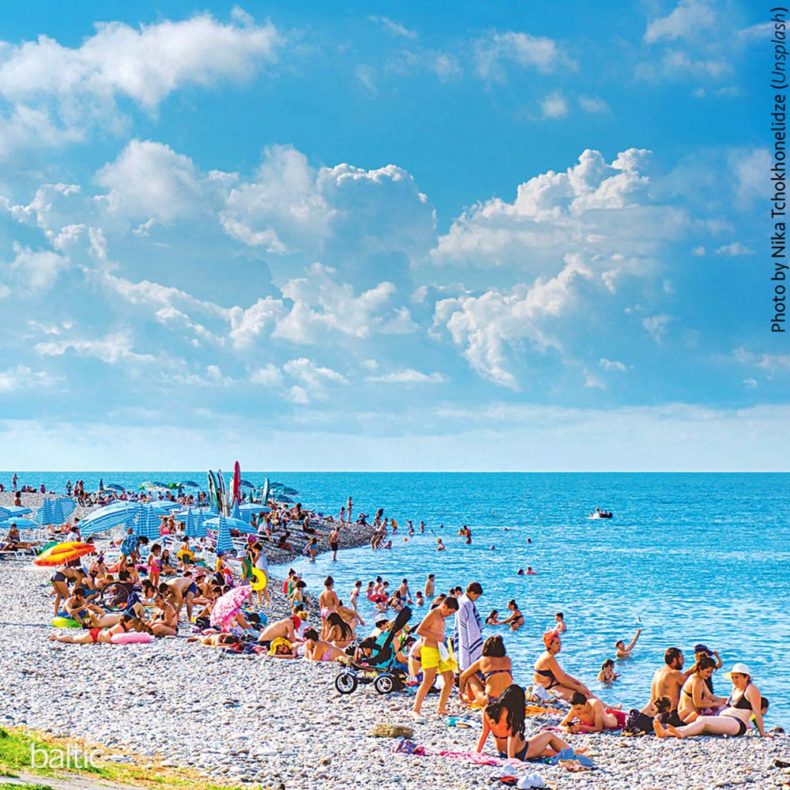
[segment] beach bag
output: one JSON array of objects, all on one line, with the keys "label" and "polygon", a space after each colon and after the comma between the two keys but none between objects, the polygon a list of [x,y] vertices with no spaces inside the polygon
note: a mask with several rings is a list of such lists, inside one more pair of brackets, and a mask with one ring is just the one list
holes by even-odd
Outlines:
[{"label": "beach bag", "polygon": [[637,709],[631,709],[628,714],[625,725],[623,729],[623,734],[632,735],[650,734],[654,732],[653,727],[653,719],[649,716],[641,712]]}]

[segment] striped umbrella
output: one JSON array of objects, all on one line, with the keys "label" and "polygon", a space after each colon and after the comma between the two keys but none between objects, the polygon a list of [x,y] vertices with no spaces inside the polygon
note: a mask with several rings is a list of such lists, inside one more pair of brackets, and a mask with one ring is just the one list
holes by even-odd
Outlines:
[{"label": "striped umbrella", "polygon": [[187,512],[186,519],[185,534],[189,537],[206,537],[207,531],[205,524],[206,518],[206,512],[202,510],[195,510],[191,508]]},{"label": "striped umbrella", "polygon": [[209,519],[205,522],[207,527],[214,529],[218,529],[223,525],[229,530],[234,530],[246,534],[256,534],[258,530],[245,521],[228,516],[221,516]]},{"label": "striped umbrella", "polygon": [[22,506],[18,506],[9,505],[0,507],[0,521],[2,521],[12,517],[26,515],[32,513],[32,509]]},{"label": "striped umbrella", "polygon": [[217,519],[210,519],[207,523],[209,526],[211,521],[216,522],[217,529],[216,548],[217,551],[227,552],[234,549],[227,520],[224,516],[220,515]]},{"label": "striped umbrella", "polygon": [[134,534],[138,536],[150,538],[148,540],[158,540],[160,536],[161,519],[154,509],[149,507],[144,507],[138,515],[137,521],[134,527]]},{"label": "striped umbrella", "polygon": [[16,517],[0,522],[0,529],[9,529],[15,525],[20,530],[25,530],[38,529],[39,525],[33,521],[25,518],[17,518]]},{"label": "striped umbrella", "polygon": [[168,513],[171,511],[182,508],[182,505],[177,502],[166,500],[158,500],[147,503],[147,506],[157,512],[162,513]]},{"label": "striped umbrella", "polygon": [[92,512],[79,522],[80,534],[85,537],[123,525],[128,527],[143,508],[140,504],[132,502],[118,502],[101,508]]},{"label": "striped umbrella", "polygon": [[76,509],[76,503],[73,499],[66,497],[55,497],[57,498],[45,499],[35,517],[36,523],[40,525],[57,525],[65,523],[69,517],[73,514]]}]

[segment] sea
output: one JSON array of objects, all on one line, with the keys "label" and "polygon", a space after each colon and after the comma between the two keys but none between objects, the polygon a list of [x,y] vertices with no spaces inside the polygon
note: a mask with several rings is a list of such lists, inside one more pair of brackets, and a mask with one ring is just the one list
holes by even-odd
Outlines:
[{"label": "sea", "polygon": [[[243,471],[243,478],[258,486],[267,478],[299,491],[293,499],[318,512],[336,514],[352,495],[355,515],[364,511],[371,520],[378,507],[399,523],[391,550],[364,547],[342,551],[334,562],[328,554],[291,563],[317,595],[327,574],[332,576],[341,599],[347,599],[354,582],[383,576],[394,590],[405,577],[412,591],[423,587],[429,572],[435,573],[437,593],[478,580],[485,591],[477,604],[483,618],[493,609],[506,614],[508,600],[516,599],[527,624],[514,634],[502,627],[486,627],[486,634],[503,633],[518,683],[531,684],[531,666],[542,650],[542,634],[554,624],[554,614],[562,610],[568,627],[559,659],[565,670],[583,680],[608,703],[639,708],[648,702],[651,677],[669,646],[681,647],[690,667],[693,647],[698,642],[718,651],[725,666],[714,678],[716,693],[727,695],[731,686],[721,674],[736,661],[748,663],[755,683],[770,700],[769,724],[790,724],[790,474],[518,473],[324,473]],[[195,481],[206,487],[206,472],[74,472],[18,472],[20,483],[62,491],[67,480],[83,479],[88,490],[113,483],[136,489],[143,481]],[[605,689],[595,680],[603,660],[614,656],[616,640],[629,641],[639,627],[643,630],[631,658],[617,662],[618,681]],[[407,520],[426,523],[425,535],[407,536]],[[611,520],[588,518],[596,506],[613,512]],[[373,620],[372,605],[360,598],[362,617]],[[457,532],[464,524],[472,530],[471,546]],[[0,479],[9,489],[12,472],[0,472]],[[521,576],[516,572],[529,566],[537,575]],[[413,623],[425,612],[415,608]],[[435,550],[440,537],[447,550]]]}]

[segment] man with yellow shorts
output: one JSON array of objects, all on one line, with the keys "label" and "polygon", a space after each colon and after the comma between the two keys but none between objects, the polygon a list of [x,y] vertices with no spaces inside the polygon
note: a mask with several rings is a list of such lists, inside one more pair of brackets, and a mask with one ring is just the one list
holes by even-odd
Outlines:
[{"label": "man with yellow shorts", "polygon": [[417,635],[422,638],[421,659],[423,678],[416,695],[412,713],[415,718],[421,718],[421,706],[438,673],[442,676],[444,683],[439,697],[438,710],[439,715],[447,715],[447,703],[454,684],[453,674],[457,668],[456,663],[445,644],[445,619],[454,615],[458,608],[458,602],[455,597],[444,598],[441,604],[427,614],[416,630]]}]

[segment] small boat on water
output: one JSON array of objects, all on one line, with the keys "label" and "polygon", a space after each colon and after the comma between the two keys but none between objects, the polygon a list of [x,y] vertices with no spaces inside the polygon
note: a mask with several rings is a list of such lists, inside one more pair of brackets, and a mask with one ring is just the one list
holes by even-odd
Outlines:
[{"label": "small boat on water", "polygon": [[606,511],[596,507],[595,511],[589,514],[588,519],[609,519],[613,518],[613,513],[610,511]]}]

